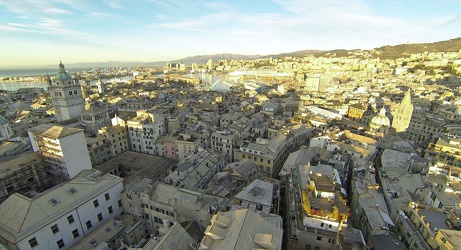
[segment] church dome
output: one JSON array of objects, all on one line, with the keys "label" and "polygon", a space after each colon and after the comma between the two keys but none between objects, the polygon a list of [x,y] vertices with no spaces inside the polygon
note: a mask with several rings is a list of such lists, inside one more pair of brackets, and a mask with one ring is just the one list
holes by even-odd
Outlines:
[{"label": "church dome", "polygon": [[380,113],[371,120],[370,125],[371,128],[390,127],[390,122],[389,118],[385,115],[386,112],[384,106],[380,111]]},{"label": "church dome", "polygon": [[72,80],[71,74],[70,74],[65,70],[65,66],[64,66],[61,61],[59,65],[60,69],[60,70],[58,74],[56,74],[56,80]]}]

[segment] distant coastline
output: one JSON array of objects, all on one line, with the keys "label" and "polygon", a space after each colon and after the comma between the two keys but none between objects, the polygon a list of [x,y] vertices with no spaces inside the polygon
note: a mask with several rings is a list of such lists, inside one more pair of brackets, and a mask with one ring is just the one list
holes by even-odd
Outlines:
[{"label": "distant coastline", "polygon": [[[30,68],[13,68],[9,69],[5,68],[0,68],[0,78],[3,79],[8,77],[31,76],[53,75],[54,75],[59,72],[59,68],[57,66],[56,67],[52,67]],[[68,72],[73,74],[74,73],[82,73],[82,68],[69,68],[66,67]]]}]

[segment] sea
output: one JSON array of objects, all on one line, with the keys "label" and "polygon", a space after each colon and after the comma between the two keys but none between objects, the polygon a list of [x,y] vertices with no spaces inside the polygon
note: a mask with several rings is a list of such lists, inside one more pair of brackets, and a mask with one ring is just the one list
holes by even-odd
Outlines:
[{"label": "sea", "polygon": [[[4,68],[0,68],[0,78],[10,77],[21,76],[34,76],[45,75],[49,74],[50,75],[54,75],[59,72],[59,67],[57,66],[55,67],[48,67],[26,68],[10,68],[12,69]],[[70,73],[81,73],[82,69],[85,70],[90,70],[91,68],[70,68],[66,67],[66,70]]]},{"label": "sea", "polygon": [[[31,76],[36,76],[55,75],[59,71],[59,67],[44,67],[42,68],[29,68],[21,69],[17,68],[11,69],[0,68],[0,86],[0,90],[16,91],[21,88],[42,88],[46,90],[48,86],[47,82],[33,82],[25,81],[23,82],[19,81],[15,81],[5,80],[5,78],[15,77],[20,76],[24,77]],[[82,73],[82,70],[91,70],[91,68],[65,68],[70,73]],[[129,76],[130,77],[120,77],[121,80],[131,80],[134,78]],[[96,80],[90,82],[90,85],[96,85]],[[103,79],[102,82],[106,82],[112,79]]]},{"label": "sea", "polygon": [[[47,82],[27,82],[13,81],[5,80],[5,78],[21,76],[36,76],[55,75],[59,71],[58,67],[49,67],[47,68],[36,68],[20,69],[16,68],[12,69],[8,69],[0,68],[0,90],[16,91],[21,88],[42,88],[46,91],[48,86]],[[195,73],[191,74],[186,74],[185,76],[198,78],[205,82],[209,82],[212,86],[211,90],[224,91],[224,92],[229,91],[230,87],[228,80],[226,75],[220,74],[210,74]],[[80,73],[84,70],[91,70],[91,68],[86,69],[78,68],[66,68],[69,73]],[[135,78],[132,76],[126,76],[117,78],[121,80],[132,80]],[[90,83],[91,86],[96,85],[97,81],[93,79]],[[115,79],[102,79],[102,82],[109,82]]]}]

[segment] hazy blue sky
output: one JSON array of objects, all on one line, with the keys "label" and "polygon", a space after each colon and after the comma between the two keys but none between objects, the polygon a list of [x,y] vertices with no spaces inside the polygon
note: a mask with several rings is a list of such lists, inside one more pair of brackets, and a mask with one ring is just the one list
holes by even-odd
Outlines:
[{"label": "hazy blue sky", "polygon": [[0,67],[44,65],[57,64],[60,59],[65,63],[99,61],[149,61],[174,60],[189,56],[220,53],[251,54],[273,54],[308,49],[349,49],[358,48],[367,49],[388,45],[406,43],[431,42],[461,37],[461,0],[449,0],[248,0],[206,1],[182,0],[0,0]]}]

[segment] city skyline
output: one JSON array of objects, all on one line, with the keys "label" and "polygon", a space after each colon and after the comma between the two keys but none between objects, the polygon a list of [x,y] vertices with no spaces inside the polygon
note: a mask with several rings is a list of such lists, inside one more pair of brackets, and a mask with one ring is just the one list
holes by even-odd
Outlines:
[{"label": "city skyline", "polygon": [[461,36],[459,28],[461,21],[461,2],[448,0],[440,1],[361,1],[347,2],[336,0],[318,2],[297,0],[279,1],[253,1],[249,3],[241,1],[226,2],[222,1],[169,1],[147,0],[133,2],[127,1],[76,1],[66,0],[44,1],[28,0],[14,1],[0,0],[0,24],[2,55],[1,68],[27,66],[53,65],[59,60],[69,63],[96,61],[171,61],[190,56],[225,53],[248,55],[266,55],[310,49],[326,50],[339,49],[369,49],[387,45],[441,41]]}]

